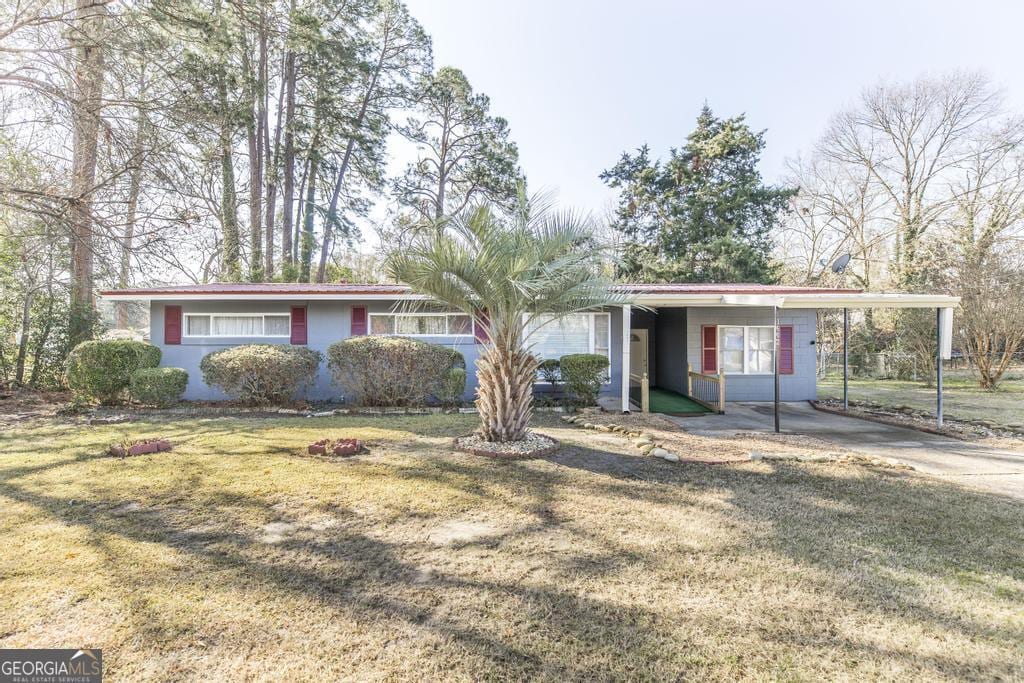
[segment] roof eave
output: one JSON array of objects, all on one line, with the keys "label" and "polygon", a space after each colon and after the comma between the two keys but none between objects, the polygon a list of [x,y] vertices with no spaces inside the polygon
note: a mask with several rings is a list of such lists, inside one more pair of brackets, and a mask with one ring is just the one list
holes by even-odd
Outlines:
[{"label": "roof eave", "polygon": [[409,293],[401,294],[319,293],[194,293],[187,292],[167,293],[143,293],[127,290],[101,292],[98,297],[122,301],[172,301],[177,300],[200,301],[245,300],[305,301],[310,300],[353,300],[366,301],[381,300],[385,301],[406,300],[422,300],[428,297]]},{"label": "roof eave", "polygon": [[853,293],[822,293],[809,294],[698,294],[683,295],[673,294],[639,294],[633,297],[631,303],[649,307],[714,306],[769,307],[776,305],[785,309],[848,308],[943,308],[956,306],[960,301],[959,297],[943,295],[861,292]]}]

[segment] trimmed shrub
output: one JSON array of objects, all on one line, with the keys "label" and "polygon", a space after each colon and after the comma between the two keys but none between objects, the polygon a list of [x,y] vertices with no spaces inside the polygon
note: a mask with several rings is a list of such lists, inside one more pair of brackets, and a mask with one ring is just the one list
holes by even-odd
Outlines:
[{"label": "trimmed shrub", "polygon": [[336,384],[360,406],[396,406],[400,407],[425,405],[432,397],[444,402],[446,395],[450,396],[456,381],[450,370],[466,368],[462,354],[447,347],[405,337],[359,336],[337,342],[328,347],[328,364]]},{"label": "trimmed shrub", "polygon": [[69,354],[66,375],[67,384],[78,399],[95,400],[105,405],[115,404],[121,400],[130,383],[132,373],[141,368],[154,368],[160,364],[161,352],[158,347],[142,342],[126,340],[96,340],[79,343]]},{"label": "trimmed shrub", "polygon": [[584,405],[594,405],[602,383],[607,375],[609,360],[606,356],[597,354],[571,354],[560,357],[560,371],[561,377],[570,393],[575,396],[577,401]]},{"label": "trimmed shrub", "polygon": [[465,390],[467,379],[467,371],[463,368],[453,367],[447,371],[445,378],[442,383],[441,389],[438,397],[442,404],[447,407],[453,407],[457,406],[461,403]]},{"label": "trimmed shrub", "polygon": [[289,402],[299,390],[305,388],[315,380],[322,356],[319,352],[304,347],[279,344],[250,344],[232,347],[205,355],[200,364],[203,380],[207,385],[219,388],[233,398],[256,404],[281,404]]},{"label": "trimmed shrub", "polygon": [[545,359],[540,362],[538,366],[538,372],[542,380],[546,383],[550,385],[550,391],[554,393],[556,385],[560,378],[560,363],[558,359]]},{"label": "trimmed shrub", "polygon": [[188,373],[185,369],[164,367],[162,368],[142,368],[132,373],[130,381],[130,394],[134,400],[144,404],[163,407],[177,402],[185,391],[188,381]]}]

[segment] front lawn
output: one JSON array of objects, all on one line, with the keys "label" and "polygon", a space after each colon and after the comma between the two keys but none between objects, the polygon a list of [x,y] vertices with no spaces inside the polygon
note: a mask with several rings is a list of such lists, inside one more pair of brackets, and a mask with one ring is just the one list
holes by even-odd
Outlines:
[{"label": "front lawn", "polygon": [[[977,379],[964,371],[948,374],[944,379],[944,414],[948,417],[966,420],[989,420],[1001,425],[1024,425],[1024,378],[1016,374],[1012,374],[1002,381],[995,392],[980,389]],[[889,407],[905,406],[934,414],[936,406],[936,388],[917,381],[866,378],[849,380],[850,401],[867,401]],[[818,381],[819,398],[842,398],[842,376],[830,375]]]},{"label": "front lawn", "polygon": [[[544,430],[567,445],[544,461],[497,462],[451,451],[450,439],[473,428],[473,415],[369,418],[202,419],[89,427],[47,422],[0,433],[0,647],[101,647],[109,680],[251,679],[512,680],[629,679],[1024,678],[1024,505],[904,471],[859,466],[759,461],[727,466],[670,463],[641,457],[616,435],[577,429],[547,418]],[[306,444],[324,436],[354,436],[370,442],[370,453],[337,462],[298,455]],[[125,436],[172,438],[175,451],[120,460],[101,455],[106,445]]]}]

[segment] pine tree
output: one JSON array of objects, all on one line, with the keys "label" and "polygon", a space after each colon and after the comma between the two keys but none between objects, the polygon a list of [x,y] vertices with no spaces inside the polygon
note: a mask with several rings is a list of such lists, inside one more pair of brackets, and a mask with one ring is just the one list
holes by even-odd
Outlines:
[{"label": "pine tree", "polygon": [[616,165],[600,175],[609,186],[622,190],[612,227],[628,238],[619,274],[645,281],[730,282],[746,281],[772,283],[779,278],[771,258],[771,234],[783,216],[796,190],[765,185],[757,168],[765,144],[764,133],[751,131],[743,116],[720,120],[706,104],[697,120],[697,125],[682,148],[672,148],[667,162],[651,161],[647,145],[639,149],[635,155],[624,154]]}]

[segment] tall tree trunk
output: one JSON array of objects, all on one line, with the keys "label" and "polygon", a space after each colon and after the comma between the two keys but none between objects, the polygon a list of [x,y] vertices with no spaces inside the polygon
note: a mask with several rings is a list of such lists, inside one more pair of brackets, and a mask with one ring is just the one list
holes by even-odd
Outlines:
[{"label": "tall tree trunk", "polygon": [[[293,227],[295,164],[294,132],[295,122],[296,66],[295,51],[289,48],[286,54],[284,75],[285,83],[284,144],[283,161],[283,177],[282,268],[286,279],[293,279]],[[289,18],[289,26],[293,20],[296,3],[292,0]]]},{"label": "tall tree trunk", "polygon": [[262,92],[262,74],[258,71],[263,67],[258,57],[255,74],[248,41],[243,38],[242,45],[242,60],[245,77],[247,101],[246,106],[246,130],[249,166],[249,229],[250,253],[248,278],[250,282],[259,282],[263,280],[263,266],[262,224],[263,210],[263,125],[265,114]]},{"label": "tall tree trunk", "polygon": [[363,97],[357,117],[347,143],[345,152],[337,175],[324,226],[324,233],[316,279],[317,283],[323,283],[325,278],[327,260],[330,252],[334,226],[337,222],[337,212],[341,189],[343,185],[345,176],[355,149],[356,139],[364,124],[369,103],[373,97],[386,54],[387,44],[385,43],[382,47],[373,73]]},{"label": "tall tree trunk", "polygon": [[14,381],[17,386],[22,386],[24,382],[25,367],[30,334],[31,312],[31,307],[35,292],[35,286],[31,286],[26,291],[22,306],[21,335],[19,342],[15,370]]},{"label": "tall tree trunk", "polygon": [[314,124],[311,142],[304,214],[300,256],[300,271],[299,282],[311,282],[312,255],[314,248],[314,233],[316,182],[319,170],[320,156],[320,116],[319,102],[315,105]]},{"label": "tall tree trunk", "polygon": [[[310,164],[310,157],[303,164],[303,172],[299,183],[297,196],[300,198],[295,214],[294,224],[294,232],[292,240],[292,260],[296,265],[299,261],[299,247],[301,243],[301,234],[305,203],[302,199],[306,193],[306,186]],[[297,278],[297,271],[294,275]]]},{"label": "tall tree trunk", "polygon": [[221,110],[221,118],[219,139],[222,177],[221,213],[223,246],[221,276],[228,281],[237,282],[241,280],[241,269],[239,249],[240,236],[237,215],[237,205],[233,159],[232,130],[230,125],[229,108],[225,78],[223,72],[218,80],[218,93]]},{"label": "tall tree trunk", "polygon": [[263,106],[265,209],[265,277],[269,282],[274,276],[274,223],[276,204],[278,150],[280,138],[284,80],[279,91],[273,148],[271,145],[269,131],[269,108],[268,104],[269,94],[268,53],[269,53],[267,20],[265,4],[261,4],[260,51],[263,86]]},{"label": "tall tree trunk", "polygon": [[45,349],[52,331],[53,321],[53,305],[54,301],[51,278],[47,284],[47,310],[43,320],[43,326],[37,338],[33,353],[33,360],[32,371],[29,380],[29,385],[33,387],[37,386],[40,376],[40,371],[44,367],[43,358]]},{"label": "tall tree trunk", "polygon": [[103,35],[107,13],[106,3],[102,0],[76,0],[74,24],[70,40],[75,52],[74,97],[72,101],[73,145],[69,212],[72,268],[69,334],[72,346],[91,337],[92,325],[95,316],[93,294],[93,232],[92,197],[95,181],[105,65]]},{"label": "tall tree trunk", "polygon": [[[140,107],[137,111],[136,129],[131,152],[132,163],[129,179],[129,188],[124,231],[122,238],[118,286],[123,289],[129,287],[130,281],[131,261],[138,209],[138,205],[142,182],[144,146],[146,126],[145,115]],[[120,301],[116,302],[116,328],[125,330],[128,326],[129,302]]]}]

